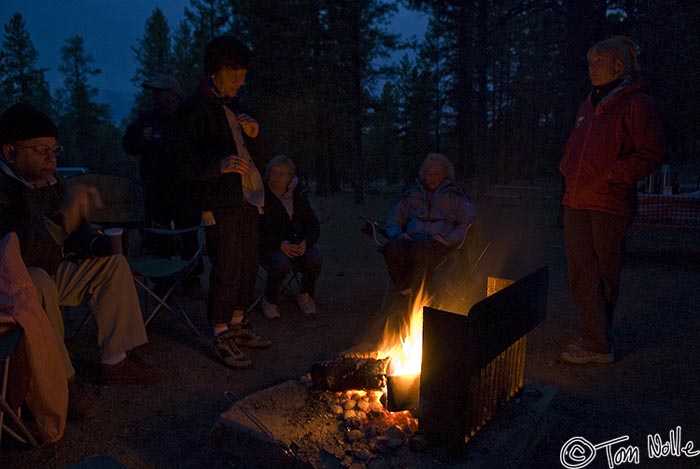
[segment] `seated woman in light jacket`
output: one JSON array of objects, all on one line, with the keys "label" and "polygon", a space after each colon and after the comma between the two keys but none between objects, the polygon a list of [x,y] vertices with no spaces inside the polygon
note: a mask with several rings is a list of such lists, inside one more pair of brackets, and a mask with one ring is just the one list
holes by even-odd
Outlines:
[{"label": "seated woman in light jacket", "polygon": [[292,268],[302,273],[301,291],[296,299],[303,314],[310,315],[317,313],[314,299],[315,285],[321,269],[322,257],[314,247],[320,235],[320,225],[306,194],[295,175],[295,163],[283,154],[271,159],[266,168],[264,177],[266,190],[264,212],[260,217],[259,251],[262,264],[268,269],[264,297],[262,301],[262,313],[268,320],[280,317],[277,298],[282,283]]},{"label": "seated woman in light jacket", "polygon": [[417,184],[404,192],[402,199],[391,212],[386,220],[385,227],[390,240],[386,244],[383,252],[390,276],[396,288],[402,295],[407,296],[421,285],[428,272],[437,265],[453,250],[460,246],[470,225],[476,220],[476,212],[463,190],[454,182],[455,176],[454,168],[445,155],[433,153],[427,156],[420,169]]}]

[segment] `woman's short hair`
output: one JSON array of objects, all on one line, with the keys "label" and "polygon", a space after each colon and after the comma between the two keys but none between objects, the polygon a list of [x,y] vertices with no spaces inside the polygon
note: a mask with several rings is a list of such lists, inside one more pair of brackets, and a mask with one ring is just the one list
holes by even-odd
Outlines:
[{"label": "woman's short hair", "polygon": [[241,41],[235,37],[230,35],[214,37],[205,47],[203,62],[205,74],[210,75],[225,67],[229,67],[233,69],[248,69],[252,54],[249,48]]},{"label": "woman's short hair", "polygon": [[453,181],[455,180],[455,171],[454,167],[447,157],[443,154],[437,153],[429,153],[426,158],[422,164],[419,171],[419,179],[424,180],[426,171],[428,166],[435,164],[442,164],[445,172],[445,177]]},{"label": "woman's short hair", "polygon": [[290,173],[291,177],[294,177],[296,168],[294,161],[285,155],[278,155],[268,162],[265,168],[264,179],[267,180],[269,176],[269,172],[272,167],[277,166],[286,166],[290,169]]}]

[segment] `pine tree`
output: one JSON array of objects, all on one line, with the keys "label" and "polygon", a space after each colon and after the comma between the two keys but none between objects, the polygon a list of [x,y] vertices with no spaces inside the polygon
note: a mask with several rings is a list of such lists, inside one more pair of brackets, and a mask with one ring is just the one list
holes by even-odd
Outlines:
[{"label": "pine tree", "polygon": [[66,149],[65,165],[84,166],[101,171],[114,170],[116,164],[114,160],[120,153],[118,145],[119,139],[111,119],[108,105],[96,103],[92,100],[98,95],[98,89],[88,83],[90,78],[102,72],[91,65],[95,59],[84,50],[84,42],[82,36],[74,36],[67,39],[61,49],[61,62],[59,69],[64,75],[63,87],[58,91],[58,101],[60,113],[59,127],[63,144]]},{"label": "pine tree", "polygon": [[191,29],[189,25],[186,21],[181,21],[176,29],[174,34],[172,51],[173,55],[173,68],[176,79],[180,82],[185,96],[193,93],[202,78],[202,51],[196,50],[193,45],[194,41]]},{"label": "pine tree", "polygon": [[[158,75],[165,74],[169,75],[173,73],[173,54],[171,50],[170,28],[165,17],[160,9],[156,8],[146,22],[144,35],[137,41],[137,45],[132,47],[137,65],[137,70],[131,82],[138,86]],[[135,96],[133,113],[145,105],[144,93],[141,89]]]},{"label": "pine tree", "polygon": [[401,149],[399,134],[399,101],[394,85],[388,82],[384,86],[380,98],[374,106],[374,112],[369,115],[369,126],[366,130],[365,144],[366,148],[369,173],[377,179],[384,179],[388,185],[394,184],[400,179]]},{"label": "pine tree", "polygon": [[387,3],[381,0],[348,0],[344,1],[329,2],[327,27],[329,31],[332,50],[338,55],[338,78],[346,85],[347,95],[347,107],[339,112],[345,120],[349,139],[348,151],[351,162],[352,181],[354,188],[354,202],[359,205],[364,205],[365,160],[363,148],[363,124],[371,96],[371,90],[380,72],[374,61],[386,58],[397,47],[397,36],[386,31],[390,17],[397,11],[396,5]]},{"label": "pine tree", "polygon": [[48,84],[43,75],[47,69],[36,67],[38,54],[29,36],[24,19],[20,13],[14,13],[4,26],[3,40],[0,52],[0,112],[19,100],[25,100],[51,114],[51,98]]},{"label": "pine tree", "polygon": [[184,9],[185,20],[181,21],[175,30],[173,37],[172,53],[173,59],[173,73],[180,83],[186,96],[193,92],[203,77],[202,58],[206,44],[213,38],[231,31],[233,20],[233,2],[228,0],[190,0],[190,6]]},{"label": "pine tree", "polygon": [[402,161],[401,172],[404,183],[409,184],[416,178],[420,166],[428,152],[435,151],[433,130],[434,120],[432,110],[435,100],[434,96],[433,77],[430,68],[430,63],[420,59],[414,65],[405,55],[400,64],[397,88],[397,93],[400,103],[398,123],[400,131]]}]

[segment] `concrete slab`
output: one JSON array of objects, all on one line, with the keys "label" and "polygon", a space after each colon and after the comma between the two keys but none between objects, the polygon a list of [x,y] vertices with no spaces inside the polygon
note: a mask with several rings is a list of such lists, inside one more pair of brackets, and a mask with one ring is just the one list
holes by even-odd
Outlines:
[{"label": "concrete slab", "polygon": [[[439,449],[430,447],[421,451],[413,451],[416,433],[408,430],[409,420],[403,413],[369,413],[365,421],[375,419],[377,431],[372,431],[372,424],[352,429],[352,420],[344,419],[342,414],[329,410],[333,393],[310,392],[310,384],[306,379],[288,381],[242,398],[219,417],[211,432],[212,441],[239,467],[369,467],[373,468],[406,467],[418,468],[463,467],[473,468],[516,467],[526,459],[539,440],[546,435],[555,419],[551,404],[558,393],[555,388],[534,382],[528,382],[521,398],[513,399],[499,410],[491,421],[472,438],[466,446],[465,457],[463,462],[450,458]],[[382,429],[393,423],[391,430],[398,433],[399,444],[389,444]]]}]

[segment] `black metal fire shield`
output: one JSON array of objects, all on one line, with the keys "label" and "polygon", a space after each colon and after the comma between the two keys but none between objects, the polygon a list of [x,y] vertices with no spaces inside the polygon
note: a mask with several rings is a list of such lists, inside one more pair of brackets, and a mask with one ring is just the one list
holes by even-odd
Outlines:
[{"label": "black metal fire shield", "polygon": [[494,359],[545,319],[549,273],[548,268],[544,267],[473,305],[468,315],[464,316],[428,307],[423,308],[423,352],[420,389],[420,427],[428,436],[430,443],[444,448],[456,456],[462,456],[465,446],[465,437],[475,413],[480,411],[470,403],[475,397],[475,380],[479,380],[479,373]]}]

